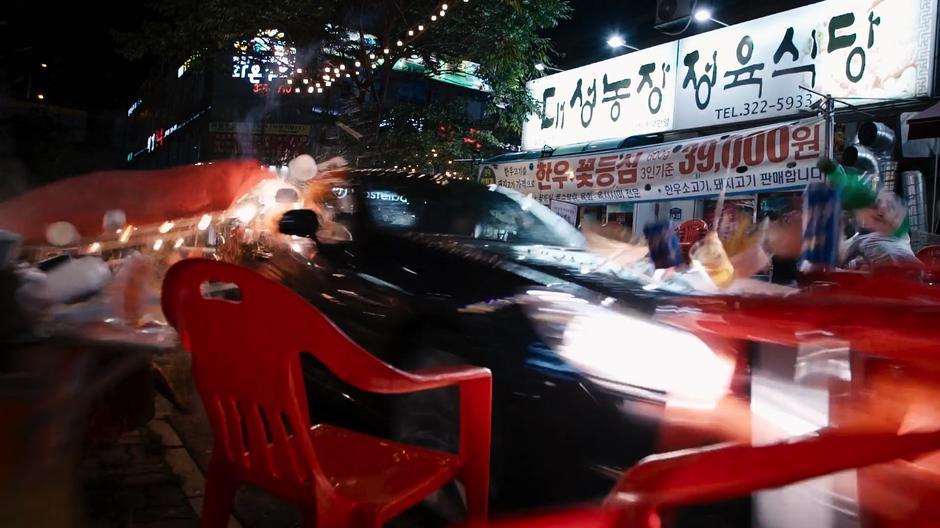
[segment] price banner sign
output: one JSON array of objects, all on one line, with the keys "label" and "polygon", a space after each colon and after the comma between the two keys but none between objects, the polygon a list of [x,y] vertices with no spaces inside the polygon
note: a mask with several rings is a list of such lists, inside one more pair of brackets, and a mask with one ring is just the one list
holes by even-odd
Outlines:
[{"label": "price banner sign", "polygon": [[823,179],[816,166],[825,146],[825,123],[817,118],[778,125],[772,125],[745,130],[736,133],[703,137],[651,146],[578,156],[540,159],[492,165],[483,168],[492,172],[498,184],[538,198],[543,203],[569,202],[575,204],[644,201],[691,198],[718,194],[724,190],[729,194],[798,188]]}]

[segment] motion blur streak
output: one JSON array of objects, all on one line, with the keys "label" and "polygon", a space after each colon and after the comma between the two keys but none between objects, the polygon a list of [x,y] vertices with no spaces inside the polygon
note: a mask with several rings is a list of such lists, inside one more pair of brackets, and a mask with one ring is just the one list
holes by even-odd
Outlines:
[{"label": "motion blur streak", "polygon": [[[823,434],[828,431],[899,434],[940,431],[940,389],[935,372],[922,370],[900,362],[860,357],[853,365],[853,383],[847,384],[834,374],[815,390],[784,379],[760,379],[760,394],[751,393],[752,403],[737,397],[726,397],[713,409],[708,411],[669,406],[663,416],[665,423],[686,432],[696,430],[727,441],[755,445],[798,437],[807,434]],[[808,488],[832,496],[831,505],[852,503],[856,500],[863,519],[874,518],[885,523],[878,526],[935,526],[940,510],[940,450],[922,456],[860,468],[855,479],[828,481],[823,490],[821,481]],[[829,401],[825,408],[818,407],[820,394]],[[857,373],[865,372],[864,381]]]}]

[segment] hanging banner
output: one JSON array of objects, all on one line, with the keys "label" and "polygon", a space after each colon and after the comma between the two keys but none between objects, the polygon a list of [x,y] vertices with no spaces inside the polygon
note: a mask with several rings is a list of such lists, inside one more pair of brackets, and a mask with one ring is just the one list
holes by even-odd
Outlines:
[{"label": "hanging banner", "polygon": [[729,194],[762,192],[770,190],[801,187],[823,179],[816,166],[825,146],[825,122],[820,118],[777,125],[770,125],[729,134],[702,137],[633,149],[628,149],[577,156],[531,160],[484,166],[483,172],[493,171],[497,184],[536,197],[540,202],[548,204],[562,201],[576,204],[668,200],[718,195],[724,187]]},{"label": "hanging banner", "polygon": [[801,88],[850,100],[857,105],[884,100],[906,99],[930,95],[937,0],[830,0],[679,40],[675,129],[687,129],[792,115],[801,112],[814,112],[819,96]]},{"label": "hanging banner", "polygon": [[544,110],[543,115],[531,114],[522,128],[522,147],[526,150],[541,149],[546,145],[553,147],[576,143],[665,131],[672,128],[676,75],[677,41],[533,80],[527,88]]},{"label": "hanging banner", "polygon": [[685,130],[748,121],[814,115],[820,96],[800,88],[847,99],[857,105],[884,100],[901,100],[932,95],[937,0],[829,0],[694,36],[531,81],[528,86],[531,95],[539,104],[541,112],[530,115],[523,128],[522,149],[531,150],[676,130]]},{"label": "hanging banner", "polygon": [[209,143],[212,154],[218,157],[230,157],[247,156],[256,158],[264,164],[282,165],[306,150],[311,132],[311,126],[285,123],[270,123],[260,124],[225,122],[211,122],[209,128]]},{"label": "hanging banner", "polygon": [[311,132],[311,126],[307,124],[267,123],[250,123],[222,122],[214,121],[210,123],[209,130],[212,133],[261,134],[288,135],[309,136]]}]

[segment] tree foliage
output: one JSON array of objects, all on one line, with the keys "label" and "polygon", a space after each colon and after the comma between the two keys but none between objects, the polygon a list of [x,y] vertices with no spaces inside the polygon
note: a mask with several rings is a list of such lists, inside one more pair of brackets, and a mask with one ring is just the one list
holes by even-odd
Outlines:
[{"label": "tree foliage", "polygon": [[[252,36],[261,28],[279,28],[298,46],[298,59],[317,72],[328,58],[324,50],[364,63],[362,75],[342,82],[350,83],[348,111],[366,116],[370,124],[367,139],[348,146],[348,151],[363,150],[389,164],[405,165],[434,151],[446,152],[449,160],[492,154],[499,150],[502,143],[515,143],[525,117],[536,108],[524,85],[539,74],[533,65],[550,62],[555,53],[549,40],[542,35],[570,14],[569,0],[450,0],[445,16],[439,16],[443,3],[426,0],[233,0],[161,0],[152,5],[156,15],[139,33],[119,36],[129,57],[138,58],[151,54],[180,61],[197,52],[208,55],[229,48],[232,42]],[[391,69],[398,59],[418,56],[422,59],[431,76],[466,60],[480,65],[477,75],[491,88],[485,100],[482,120],[470,118],[459,100],[418,105],[390,105],[385,103]],[[382,60],[376,69],[368,68],[371,54]],[[364,35],[374,35],[377,41],[370,41]]]}]

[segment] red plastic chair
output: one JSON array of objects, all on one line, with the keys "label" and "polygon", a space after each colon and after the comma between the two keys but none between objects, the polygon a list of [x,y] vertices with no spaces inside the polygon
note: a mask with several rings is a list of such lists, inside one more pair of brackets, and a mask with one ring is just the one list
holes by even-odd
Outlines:
[{"label": "red plastic chair", "polygon": [[[202,527],[224,527],[229,517],[236,488],[242,484],[254,484],[300,506],[305,526],[336,527],[380,526],[455,478],[465,483],[469,520],[472,524],[486,520],[489,472],[492,385],[490,372],[485,368],[457,367],[407,373],[388,366],[355,344],[312,306],[287,289],[247,269],[215,261],[196,259],[181,261],[168,271],[163,286],[162,304],[167,319],[179,332],[183,346],[193,354],[193,374],[215,435],[202,516]],[[311,425],[299,358],[301,352],[311,353],[344,382],[368,392],[398,394],[460,385],[460,447],[457,455],[400,444],[326,424]],[[208,282],[232,283],[240,289],[240,301],[205,296]]]},{"label": "red plastic chair", "polygon": [[818,436],[768,446],[724,445],[648,457],[626,472],[603,506],[538,515],[524,519],[510,519],[490,525],[499,528],[658,528],[662,525],[660,512],[669,508],[731,499],[757,491],[781,486],[840,471],[929,453],[940,448],[940,432],[904,434],[826,432]]},{"label": "red plastic chair", "polygon": [[925,267],[924,278],[927,283],[934,284],[940,282],[940,245],[932,245],[921,248],[916,254],[917,258],[923,263]]},{"label": "red plastic chair", "polygon": [[705,221],[700,219],[691,219],[681,223],[676,227],[676,231],[681,244],[687,244],[691,245],[704,238],[708,231],[707,225]]},{"label": "red plastic chair", "polygon": [[940,267],[940,245],[932,245],[921,248],[916,255],[929,269]]},{"label": "red plastic chair", "polygon": [[684,260],[688,261],[690,251],[693,245],[704,238],[708,232],[706,221],[699,219],[690,219],[679,224],[675,229],[680,242],[680,247],[683,253]]}]

